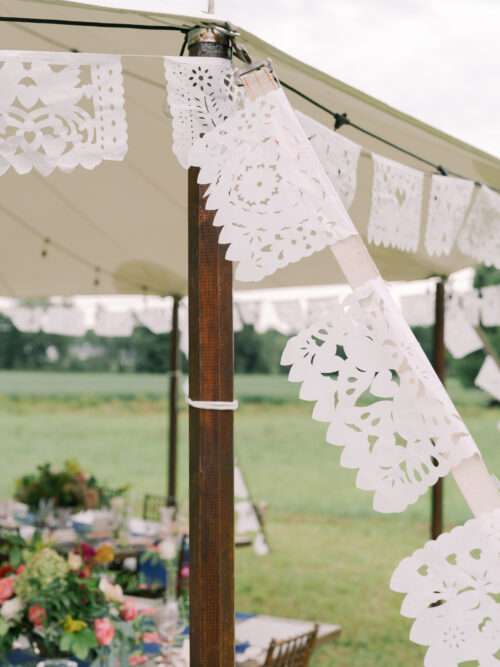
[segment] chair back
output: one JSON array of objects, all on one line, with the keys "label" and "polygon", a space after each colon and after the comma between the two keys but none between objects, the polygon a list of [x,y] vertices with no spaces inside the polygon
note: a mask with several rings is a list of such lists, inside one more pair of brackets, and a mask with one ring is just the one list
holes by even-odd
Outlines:
[{"label": "chair back", "polygon": [[149,521],[159,522],[161,518],[161,508],[165,507],[167,503],[167,499],[165,496],[149,494],[144,495],[143,512],[143,519]]},{"label": "chair back", "polygon": [[272,640],[268,650],[264,667],[308,667],[315,644],[318,632],[318,625],[315,625],[311,631],[297,636],[290,639],[280,641]]}]

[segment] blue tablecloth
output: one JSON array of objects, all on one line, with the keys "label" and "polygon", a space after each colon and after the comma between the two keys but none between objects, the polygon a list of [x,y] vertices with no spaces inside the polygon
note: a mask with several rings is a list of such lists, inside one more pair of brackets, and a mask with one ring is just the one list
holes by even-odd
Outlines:
[{"label": "blue tablecloth", "polygon": [[[40,658],[35,656],[29,651],[24,651],[16,650],[9,653],[8,658],[8,667],[13,666],[34,667],[40,660]],[[89,663],[80,661],[72,659],[77,663],[78,667],[89,667]]]}]

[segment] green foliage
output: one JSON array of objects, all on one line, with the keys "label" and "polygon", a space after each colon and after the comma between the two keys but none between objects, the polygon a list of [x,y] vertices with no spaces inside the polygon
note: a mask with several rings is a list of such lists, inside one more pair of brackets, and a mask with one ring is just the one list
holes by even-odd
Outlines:
[{"label": "green foliage", "polygon": [[74,633],[67,633],[62,635],[59,644],[59,648],[63,654],[66,654],[74,656],[80,660],[87,658],[91,651],[98,647],[97,641],[94,632],[88,627]]},{"label": "green foliage", "polygon": [[500,270],[493,267],[488,267],[481,265],[476,268],[474,282],[474,287],[478,288],[491,285],[495,285],[500,284]]},{"label": "green foliage", "polygon": [[69,567],[66,560],[52,549],[44,548],[39,551],[34,552],[27,557],[25,563],[26,567],[24,571],[17,577],[15,585],[15,592],[23,601],[27,602],[34,599],[40,591],[48,590],[56,584],[63,580],[69,572]]},{"label": "green foliage", "polygon": [[252,326],[245,326],[242,331],[235,333],[235,369],[237,373],[270,373],[275,374],[283,371],[280,365],[280,358],[286,342],[286,337],[274,331],[270,331],[263,334],[257,334]]},{"label": "green foliage", "polygon": [[[122,371],[165,373],[169,366],[169,335],[155,335],[145,328],[137,327],[130,338],[101,338],[90,332],[79,338],[68,337],[42,333],[25,333],[18,331],[7,317],[0,315],[0,369],[48,369],[74,371],[107,371],[124,372]],[[54,353],[50,359],[46,352],[50,347]]]},{"label": "green foliage", "polygon": [[[143,327],[137,327],[129,338],[102,338],[89,331],[81,339],[40,333],[20,333],[8,319],[0,314],[0,369],[12,370],[47,369],[62,371],[154,373],[165,374],[169,369],[170,334],[155,335]],[[252,327],[247,326],[242,331],[235,334],[235,359],[237,372],[252,373],[280,373],[280,356],[287,338],[273,331],[261,335],[256,333]],[[50,347],[53,353],[50,361],[47,352]],[[183,357],[182,366],[187,371],[186,361]]]},{"label": "green foliage", "polygon": [[26,504],[33,511],[37,511],[42,502],[52,502],[55,508],[68,508],[75,509],[108,507],[114,497],[122,495],[126,492],[127,487],[112,488],[97,481],[95,476],[85,474],[76,460],[67,460],[61,470],[53,470],[50,463],[39,465],[36,473],[25,475],[16,481],[15,499]]},{"label": "green foliage", "polygon": [[[99,551],[81,548],[81,556],[73,552],[67,559],[49,547],[40,548],[36,542],[18,545],[23,556],[23,568],[10,572],[3,582],[4,598],[0,604],[0,664],[5,664],[3,659],[19,636],[26,637],[38,654],[45,657],[75,656],[80,660],[101,658],[105,660],[112,655],[123,655],[120,664],[127,664],[126,659],[140,644],[143,633],[150,628],[151,621],[138,616],[131,622],[122,620],[123,591],[108,580],[103,580],[101,568],[98,563]],[[10,584],[10,591],[6,593],[6,584]]]},{"label": "green foliage", "polygon": [[34,553],[44,546],[40,532],[36,530],[32,538],[29,550],[27,550],[25,540],[16,532],[4,531],[0,531],[0,565],[8,564],[13,571],[16,571],[20,565],[24,563],[29,553]]}]

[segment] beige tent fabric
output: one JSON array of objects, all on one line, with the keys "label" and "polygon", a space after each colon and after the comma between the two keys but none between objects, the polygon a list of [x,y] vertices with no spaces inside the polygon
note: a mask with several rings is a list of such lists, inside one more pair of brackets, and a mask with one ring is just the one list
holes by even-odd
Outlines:
[{"label": "beige tent fabric", "polygon": [[[162,58],[149,56],[178,55],[182,41],[181,33],[0,23],[0,44],[3,49],[30,50],[77,50],[88,52],[124,54],[126,108],[129,128],[129,151],[124,163],[107,162],[90,172],[79,168],[71,174],[56,172],[46,179],[36,174],[20,176],[11,171],[0,178],[0,220],[2,236],[0,247],[0,295],[21,297],[54,295],[139,293],[145,291],[158,294],[185,293],[187,284],[187,199],[186,174],[177,163],[171,149],[171,123],[165,111],[165,88]],[[474,180],[482,180],[494,187],[500,187],[500,161],[398,112],[283,53],[242,30],[240,38],[254,58],[272,57],[278,77],[337,112],[346,112],[353,121]],[[15,16],[191,26],[200,18],[167,14],[169,3],[163,0],[102,0],[110,8],[92,7],[92,2],[82,3],[27,0],[0,0],[0,16]],[[422,225],[419,249],[416,254],[368,246],[385,279],[409,280],[453,272],[473,262],[456,252],[447,257],[429,257],[424,249],[424,229]],[[428,168],[346,126],[341,132],[364,147],[359,166],[358,190],[350,213],[365,241],[371,195],[372,163],[369,150],[432,173]],[[328,250],[284,269],[259,284],[237,283],[237,289],[327,284],[342,281],[342,276]],[[300,110],[331,127],[331,118],[291,93],[290,100]],[[430,178],[425,176],[423,217]],[[45,238],[51,239],[43,256]]]}]

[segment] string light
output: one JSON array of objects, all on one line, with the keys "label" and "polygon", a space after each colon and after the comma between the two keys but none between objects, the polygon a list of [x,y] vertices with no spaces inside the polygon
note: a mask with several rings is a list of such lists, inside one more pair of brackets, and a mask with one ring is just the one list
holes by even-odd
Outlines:
[{"label": "string light", "polygon": [[46,258],[48,254],[48,247],[50,243],[50,239],[49,238],[45,238],[43,244],[41,255],[42,258]]},{"label": "string light", "polygon": [[[103,274],[114,280],[119,279],[123,284],[127,285],[138,293],[142,292],[144,284],[134,282],[121,275],[118,276],[114,271],[109,270],[102,266],[96,267],[94,263],[79,254],[73,250],[53,239],[46,237],[39,231],[37,227],[33,226],[15,212],[0,203],[0,210],[13,222],[17,224],[26,231],[42,241],[42,243],[48,242],[51,247],[79,264],[88,268],[94,272],[94,285],[97,278],[99,286]],[[150,293],[164,295],[164,290],[158,287],[146,286]]]}]

